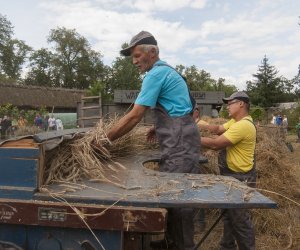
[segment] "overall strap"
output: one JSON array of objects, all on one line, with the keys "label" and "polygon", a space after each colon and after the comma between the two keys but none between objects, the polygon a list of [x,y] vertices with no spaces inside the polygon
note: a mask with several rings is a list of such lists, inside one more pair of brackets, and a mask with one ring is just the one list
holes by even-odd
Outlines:
[{"label": "overall strap", "polygon": [[257,128],[253,121],[249,119],[244,119],[242,120],[246,120],[253,124],[254,128],[255,126],[256,132],[256,139],[257,137]]},{"label": "overall strap", "polygon": [[180,72],[170,65],[166,63],[156,63],[155,66],[166,66],[172,69],[178,73],[182,78],[186,84],[187,86],[188,91],[190,98],[192,106],[192,112],[191,112],[192,114],[196,106],[196,101],[192,95],[191,96],[190,90],[187,84],[187,80]]}]

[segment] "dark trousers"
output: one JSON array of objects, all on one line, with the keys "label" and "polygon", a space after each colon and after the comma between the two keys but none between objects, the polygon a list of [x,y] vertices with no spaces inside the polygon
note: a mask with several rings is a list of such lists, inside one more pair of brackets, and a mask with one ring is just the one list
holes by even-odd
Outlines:
[{"label": "dark trousers", "polygon": [[192,250],[194,246],[194,230],[193,221],[194,213],[194,209],[190,208],[170,208],[172,209],[168,209],[168,217],[167,234],[167,238],[171,239],[174,243],[174,247],[171,249],[182,250]]},{"label": "dark trousers", "polygon": [[223,220],[224,226],[224,230],[222,239],[220,244],[221,246],[221,250],[236,250],[238,244],[239,250],[255,250],[255,236],[254,227],[251,220],[251,215],[249,209],[228,209],[224,215]]},{"label": "dark trousers", "polygon": [[[222,250],[236,250],[238,245],[239,250],[255,250],[255,232],[254,227],[252,223],[251,212],[247,209],[228,209],[224,215],[223,220],[224,227],[223,236],[220,245]],[[256,173],[255,168],[247,173],[236,173],[225,167],[220,169],[221,174],[227,176],[231,176],[243,182],[246,182],[247,185],[251,187],[256,187]]]}]

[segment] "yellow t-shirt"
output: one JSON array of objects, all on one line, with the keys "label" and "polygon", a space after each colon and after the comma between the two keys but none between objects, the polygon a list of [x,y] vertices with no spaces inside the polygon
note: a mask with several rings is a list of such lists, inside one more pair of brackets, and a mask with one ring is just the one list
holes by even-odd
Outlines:
[{"label": "yellow t-shirt", "polygon": [[256,129],[254,125],[249,121],[253,121],[252,120],[251,116],[246,116],[241,120],[237,122],[233,119],[232,119],[223,125],[226,131],[223,135],[234,145],[226,148],[227,165],[232,171],[239,172],[247,172],[252,169],[254,160],[254,155],[256,140]]}]

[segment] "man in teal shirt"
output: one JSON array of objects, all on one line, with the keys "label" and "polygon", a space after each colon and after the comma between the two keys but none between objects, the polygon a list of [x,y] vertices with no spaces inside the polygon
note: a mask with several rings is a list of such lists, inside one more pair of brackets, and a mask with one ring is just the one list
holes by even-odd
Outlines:
[{"label": "man in teal shirt", "polygon": [[[157,137],[160,147],[161,157],[159,165],[160,171],[164,172],[187,173],[199,173],[199,168],[198,163],[199,159],[200,137],[198,129],[193,119],[192,114],[193,108],[187,85],[184,79],[177,71],[167,64],[159,59],[159,50],[155,38],[148,32],[142,31],[132,38],[129,46],[121,51],[122,55],[132,57],[133,64],[137,66],[142,73],[146,73],[143,81],[141,90],[135,102],[133,109],[120,120],[107,134],[108,139],[112,141],[122,136],[131,130],[142,118],[148,108],[153,108],[154,112],[154,128],[149,131],[148,136],[148,140],[152,140]],[[173,208],[168,210],[168,229],[167,234],[173,241],[176,249],[193,249],[194,245],[193,238],[194,234],[193,219],[193,208]]]}]

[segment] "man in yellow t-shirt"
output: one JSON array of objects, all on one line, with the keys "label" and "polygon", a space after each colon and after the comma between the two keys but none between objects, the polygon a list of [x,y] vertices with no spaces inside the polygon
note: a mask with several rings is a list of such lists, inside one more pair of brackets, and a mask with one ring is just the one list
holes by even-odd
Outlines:
[{"label": "man in yellow t-shirt", "polygon": [[[221,149],[218,161],[221,175],[232,176],[244,182],[251,187],[255,187],[256,180],[255,163],[256,128],[249,113],[250,103],[248,95],[244,92],[236,92],[227,98],[223,98],[223,102],[227,105],[227,109],[231,120],[222,125],[197,124],[200,129],[208,130],[213,133],[220,135],[215,138],[201,137],[201,144],[202,146],[217,150]],[[223,237],[220,244],[222,250],[233,249],[237,249],[236,243],[239,249],[250,250],[255,250],[255,240],[254,227],[252,223],[250,211],[246,209],[228,209],[224,215],[224,224]]]}]

